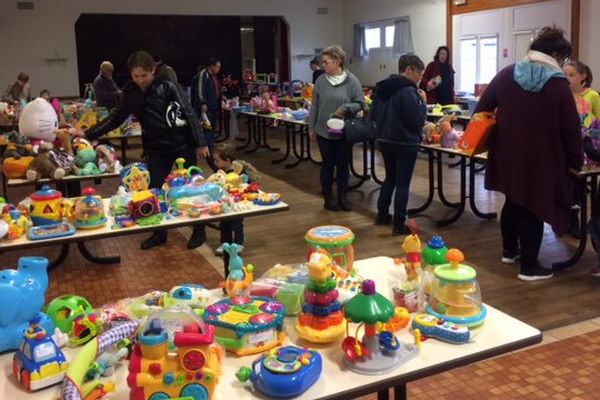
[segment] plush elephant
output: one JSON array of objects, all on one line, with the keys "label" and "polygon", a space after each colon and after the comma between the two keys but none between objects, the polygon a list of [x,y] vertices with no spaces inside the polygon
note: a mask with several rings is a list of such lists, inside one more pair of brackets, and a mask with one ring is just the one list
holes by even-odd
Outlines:
[{"label": "plush elephant", "polygon": [[7,269],[0,271],[0,306],[2,310],[0,314],[0,352],[17,349],[22,341],[24,332],[28,329],[30,320],[37,316],[40,318],[40,326],[50,334],[54,333],[54,324],[48,316],[40,311],[43,307],[48,283],[48,277],[47,273],[48,259],[40,257],[20,257],[17,270]]}]

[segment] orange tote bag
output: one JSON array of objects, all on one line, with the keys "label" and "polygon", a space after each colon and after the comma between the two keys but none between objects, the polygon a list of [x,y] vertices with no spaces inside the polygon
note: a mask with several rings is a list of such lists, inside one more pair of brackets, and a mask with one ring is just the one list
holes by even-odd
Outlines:
[{"label": "orange tote bag", "polygon": [[472,155],[479,154],[488,150],[489,140],[496,123],[494,112],[480,112],[473,115],[468,125],[466,130],[458,142],[458,149],[471,156]]}]

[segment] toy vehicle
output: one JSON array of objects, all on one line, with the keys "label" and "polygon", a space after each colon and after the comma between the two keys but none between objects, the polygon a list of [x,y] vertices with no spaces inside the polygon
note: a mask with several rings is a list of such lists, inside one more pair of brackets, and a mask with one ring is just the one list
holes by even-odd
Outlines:
[{"label": "toy vehicle", "polygon": [[256,388],[269,396],[280,398],[299,396],[317,381],[322,371],[322,358],[318,352],[293,346],[284,346],[270,351],[262,355],[252,363],[252,368],[241,367],[236,374],[239,381],[244,382],[250,379]]},{"label": "toy vehicle", "polygon": [[31,391],[47,387],[62,381],[68,367],[68,363],[64,355],[55,343],[51,336],[46,334],[45,330],[39,326],[39,320],[31,320],[29,329],[24,334],[23,340],[18,351],[14,354],[12,367],[14,375],[26,390]]}]

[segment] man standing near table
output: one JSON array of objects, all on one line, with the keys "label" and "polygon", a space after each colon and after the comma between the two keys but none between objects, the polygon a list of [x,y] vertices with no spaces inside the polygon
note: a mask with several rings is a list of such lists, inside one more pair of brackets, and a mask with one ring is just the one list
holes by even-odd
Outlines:
[{"label": "man standing near table", "polygon": [[[122,101],[116,110],[106,119],[86,131],[84,136],[89,140],[94,140],[120,126],[131,113],[140,122],[145,153],[152,187],[160,188],[177,158],[182,157],[186,160],[186,167],[197,164],[197,157],[206,157],[208,153],[204,133],[196,116],[178,85],[166,79],[160,80],[154,78],[155,61],[151,55],[144,51],[137,51],[130,56],[127,64],[133,80],[123,87]],[[195,225],[192,235],[186,246],[191,249],[202,245],[206,238],[205,225]],[[148,239],[141,244],[141,249],[150,249],[167,241],[167,230],[158,230]]]}]

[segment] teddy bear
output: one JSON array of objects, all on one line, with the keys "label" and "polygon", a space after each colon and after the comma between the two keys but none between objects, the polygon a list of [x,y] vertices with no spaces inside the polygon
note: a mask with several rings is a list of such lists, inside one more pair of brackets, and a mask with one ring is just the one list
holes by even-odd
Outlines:
[{"label": "teddy bear", "polygon": [[58,179],[62,179],[66,175],[71,172],[74,164],[74,156],[65,151],[55,150],[50,142],[42,142],[39,148],[37,157],[30,163],[25,175],[29,181],[35,181],[43,178]]},{"label": "teddy bear", "polygon": [[96,147],[95,150],[97,154],[97,164],[99,168],[102,173],[119,173],[122,169],[120,162],[117,158],[115,150],[112,146],[101,144]]},{"label": "teddy bear", "polygon": [[73,148],[75,153],[75,172],[77,176],[99,175],[102,173],[96,164],[97,154],[90,142],[84,139],[78,139],[74,144]]}]

